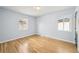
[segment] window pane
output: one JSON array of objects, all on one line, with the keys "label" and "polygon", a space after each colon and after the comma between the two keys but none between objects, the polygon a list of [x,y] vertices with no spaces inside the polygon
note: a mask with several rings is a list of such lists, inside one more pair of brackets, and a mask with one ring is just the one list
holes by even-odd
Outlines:
[{"label": "window pane", "polygon": [[69,31],[70,30],[69,26],[69,22],[64,22],[64,31]]},{"label": "window pane", "polygon": [[63,22],[59,22],[58,25],[58,30],[63,31]]}]

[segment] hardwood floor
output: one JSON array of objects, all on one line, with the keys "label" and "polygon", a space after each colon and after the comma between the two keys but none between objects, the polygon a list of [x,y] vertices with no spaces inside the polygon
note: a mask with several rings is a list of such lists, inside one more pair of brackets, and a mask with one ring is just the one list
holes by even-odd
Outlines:
[{"label": "hardwood floor", "polygon": [[76,52],[76,49],[75,44],[70,43],[58,40],[54,39],[51,39],[46,37],[42,37],[38,35],[34,35],[26,37],[11,41],[5,43],[1,43],[0,46],[0,52],[3,53],[61,53],[59,52],[64,53],[71,52],[69,53]]}]

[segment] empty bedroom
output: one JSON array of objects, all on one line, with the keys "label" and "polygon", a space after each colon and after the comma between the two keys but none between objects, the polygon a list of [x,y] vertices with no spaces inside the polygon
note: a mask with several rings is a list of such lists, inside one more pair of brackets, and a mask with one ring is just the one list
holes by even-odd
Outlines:
[{"label": "empty bedroom", "polygon": [[77,15],[79,15],[78,13],[79,7],[71,6],[0,6],[0,53],[74,53],[78,52],[78,35],[76,35],[76,33],[79,34],[75,31],[78,30],[77,17],[78,19]]}]

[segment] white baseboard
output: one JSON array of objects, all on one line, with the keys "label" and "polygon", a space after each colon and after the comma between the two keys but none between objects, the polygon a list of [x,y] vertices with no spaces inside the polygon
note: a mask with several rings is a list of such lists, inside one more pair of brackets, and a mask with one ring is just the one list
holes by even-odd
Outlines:
[{"label": "white baseboard", "polygon": [[47,37],[53,39],[61,40],[62,41],[71,43],[75,44],[75,42],[67,40],[61,39],[62,38],[53,37],[46,35],[39,35],[42,36]]},{"label": "white baseboard", "polygon": [[30,34],[28,35],[22,36],[15,38],[5,40],[0,42],[1,43],[10,42],[8,41],[16,40],[22,38],[33,35],[36,35],[34,34]]},{"label": "white baseboard", "polygon": [[[16,40],[22,38],[33,35],[38,35],[40,34],[30,34],[28,35],[27,35],[15,38],[4,40],[6,41],[1,41],[0,43],[3,43],[8,42],[14,40]],[[41,36],[47,37],[53,39],[53,38],[59,40],[71,43],[74,43],[75,45],[75,42],[71,41],[58,38],[49,36],[48,35],[39,35]]]}]

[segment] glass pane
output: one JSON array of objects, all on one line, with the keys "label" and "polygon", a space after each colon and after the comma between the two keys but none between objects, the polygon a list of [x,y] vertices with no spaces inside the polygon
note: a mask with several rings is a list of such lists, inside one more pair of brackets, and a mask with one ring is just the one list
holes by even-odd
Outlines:
[{"label": "glass pane", "polygon": [[63,22],[59,22],[58,25],[58,30],[63,31]]},{"label": "glass pane", "polygon": [[70,31],[70,27],[69,24],[71,23],[67,22],[64,22],[64,31]]}]

